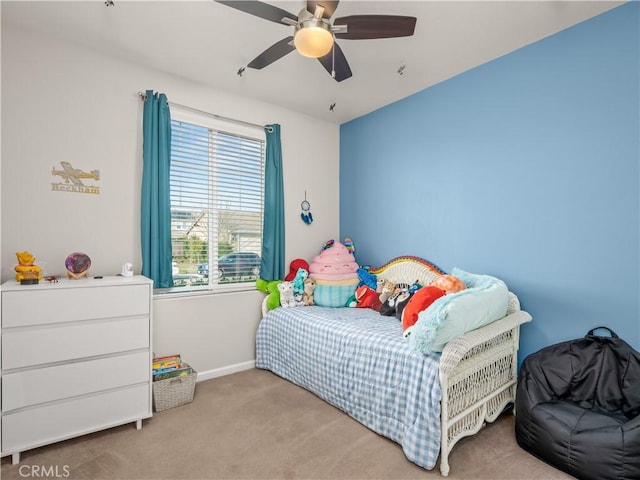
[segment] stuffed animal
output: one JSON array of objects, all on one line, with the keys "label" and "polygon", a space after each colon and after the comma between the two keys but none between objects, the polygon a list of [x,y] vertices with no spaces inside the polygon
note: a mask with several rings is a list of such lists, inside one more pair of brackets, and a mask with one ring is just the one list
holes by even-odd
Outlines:
[{"label": "stuffed animal", "polygon": [[382,304],[380,311],[381,314],[387,316],[394,316],[396,312],[396,300],[401,293],[400,289],[392,293]]},{"label": "stuffed animal", "polygon": [[307,261],[301,258],[297,258],[292,261],[290,265],[289,273],[285,276],[284,281],[293,281],[299,269],[302,268],[309,272],[309,265]]},{"label": "stuffed animal", "polygon": [[437,287],[444,291],[448,294],[458,292],[466,289],[465,283],[460,279],[454,276],[445,274],[446,275],[441,275],[431,282],[431,286]]},{"label": "stuffed animal", "polygon": [[259,278],[256,282],[256,286],[258,290],[263,292],[267,294],[266,302],[266,306],[268,310],[272,310],[280,306],[280,293],[278,287],[282,280],[268,281]]},{"label": "stuffed animal", "polygon": [[316,284],[315,280],[312,278],[305,278],[304,282],[303,305],[308,306],[314,305],[314,299],[313,294]]},{"label": "stuffed animal", "polygon": [[374,290],[377,288],[377,275],[370,273],[366,268],[359,267],[357,270],[357,274],[360,280],[358,287],[365,285],[369,287]]},{"label": "stuffed animal", "polygon": [[401,321],[403,312],[408,303],[414,294],[410,290],[406,289],[401,291],[397,297],[395,303],[395,315],[397,319]]},{"label": "stuffed animal", "polygon": [[371,288],[366,285],[362,285],[356,289],[355,297],[357,302],[356,307],[361,308],[370,308],[380,312],[381,303],[379,299],[379,294],[375,290]]},{"label": "stuffed animal", "polygon": [[35,265],[35,258],[29,251],[24,251],[16,253],[18,263],[15,267],[16,275],[16,281],[23,282],[38,283],[42,279],[41,268],[40,266]]},{"label": "stuffed animal", "polygon": [[293,284],[294,294],[298,294],[302,295],[304,292],[304,282],[308,275],[308,270],[303,268],[299,268],[292,282]]},{"label": "stuffed animal", "polygon": [[379,294],[379,298],[380,302],[384,304],[390,296],[394,293],[395,289],[395,284],[391,281],[378,278],[377,286],[376,290]]},{"label": "stuffed animal", "polygon": [[344,306],[347,307],[353,308],[357,307],[357,301],[356,296],[357,295],[353,294],[346,301]]},{"label": "stuffed animal", "polygon": [[455,293],[466,289],[466,286],[462,280],[451,275],[441,275],[434,280],[429,286],[419,288],[407,303],[401,316],[403,331],[403,335],[407,338],[411,333],[412,328],[418,320],[420,312],[424,311],[439,298],[447,294]]},{"label": "stuffed animal", "polygon": [[279,291],[280,295],[280,305],[283,307],[293,307],[297,306],[296,301],[294,297],[293,282],[282,281],[284,282],[279,283],[277,287]]},{"label": "stuffed animal", "polygon": [[403,332],[406,338],[410,334],[410,330],[418,320],[418,315],[421,311],[425,310],[435,301],[446,294],[446,292],[432,285],[430,285],[417,290],[409,300],[404,309],[401,316]]}]

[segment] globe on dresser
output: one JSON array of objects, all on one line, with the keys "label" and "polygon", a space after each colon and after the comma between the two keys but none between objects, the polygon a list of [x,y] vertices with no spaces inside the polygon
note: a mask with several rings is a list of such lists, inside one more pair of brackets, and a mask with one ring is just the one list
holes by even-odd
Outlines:
[{"label": "globe on dresser", "polygon": [[65,267],[67,272],[67,276],[72,279],[79,279],[87,276],[89,269],[91,265],[91,260],[89,256],[83,253],[77,252],[69,254],[65,260]]}]

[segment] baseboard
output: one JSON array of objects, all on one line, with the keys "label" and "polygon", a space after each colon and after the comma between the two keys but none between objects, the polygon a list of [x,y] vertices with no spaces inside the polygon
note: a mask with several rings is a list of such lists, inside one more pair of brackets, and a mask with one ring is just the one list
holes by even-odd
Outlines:
[{"label": "baseboard", "polygon": [[204,372],[198,371],[197,376],[197,382],[203,381],[219,377],[228,375],[242,371],[251,369],[255,367],[255,360],[245,362],[224,367],[205,371]]}]

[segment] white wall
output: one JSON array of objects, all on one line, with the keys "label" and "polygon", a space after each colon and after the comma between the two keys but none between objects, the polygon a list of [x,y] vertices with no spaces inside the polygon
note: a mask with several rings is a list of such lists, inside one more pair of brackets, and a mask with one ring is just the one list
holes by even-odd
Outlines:
[{"label": "white wall", "polygon": [[[138,273],[141,267],[139,220],[142,104],[137,93],[149,89],[165,93],[170,101],[217,114],[259,124],[277,123],[281,125],[285,188],[286,256],[288,260],[300,257],[310,260],[328,238],[336,238],[339,231],[339,126],[269,104],[227,94],[187,80],[136,66],[84,48],[2,24],[2,155],[1,242],[0,271],[3,282],[14,277],[15,251],[30,250],[47,274],[64,274],[64,260],[71,251],[86,252],[92,259],[91,275],[107,275],[119,273],[122,262],[132,261]],[[246,364],[254,359],[254,332],[260,317],[259,309],[262,293],[252,292],[158,299],[154,301],[155,329],[155,352],[159,354],[179,352],[200,372],[223,372],[230,366]],[[59,169],[63,160],[84,171],[100,170],[99,195],[53,191],[51,184],[61,181],[51,173],[54,167]],[[312,207],[315,222],[308,227],[298,218],[305,189]],[[312,139],[322,139],[321,146],[310,147]]]}]

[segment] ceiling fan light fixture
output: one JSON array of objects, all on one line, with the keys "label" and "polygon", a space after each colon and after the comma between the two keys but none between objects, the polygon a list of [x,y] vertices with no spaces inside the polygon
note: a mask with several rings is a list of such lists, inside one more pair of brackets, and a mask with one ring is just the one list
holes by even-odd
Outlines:
[{"label": "ceiling fan light fixture", "polygon": [[330,26],[323,21],[314,18],[300,22],[296,29],[294,37],[294,45],[299,53],[304,56],[311,58],[319,58],[325,56],[331,51],[334,41]]}]

